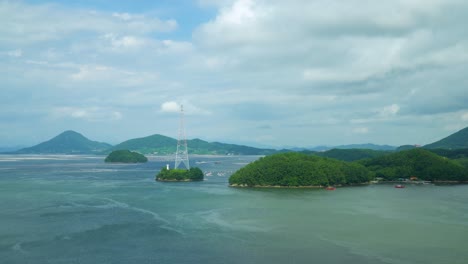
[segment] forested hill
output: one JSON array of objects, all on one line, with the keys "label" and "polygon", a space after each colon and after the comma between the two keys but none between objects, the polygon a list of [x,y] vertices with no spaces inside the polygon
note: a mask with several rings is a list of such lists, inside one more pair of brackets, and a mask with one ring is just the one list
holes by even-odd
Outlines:
[{"label": "forested hill", "polygon": [[159,154],[171,154],[175,153],[177,144],[177,140],[163,135],[156,134],[150,136],[139,138],[132,139],[128,140],[116,145],[109,150],[129,149],[127,150],[137,151],[143,154],[150,154],[154,153]]},{"label": "forested hill", "polygon": [[281,186],[288,187],[304,186],[314,187],[332,185],[337,185],[356,184],[368,182],[373,178],[373,174],[361,164],[355,163],[347,162],[294,152],[283,153],[267,156],[247,165],[236,172],[228,179],[231,186],[248,186],[252,187],[269,186]]},{"label": "forested hill", "polygon": [[[189,154],[218,154],[223,155],[227,154],[240,155],[265,155],[275,153],[277,150],[269,149],[262,149],[240,145],[220,143],[218,142],[209,142],[199,139],[193,139],[191,140],[187,140]],[[177,140],[172,138],[157,134],[150,136],[128,140],[113,147],[111,150],[126,149],[137,151],[144,154],[158,154],[162,155],[175,153],[177,145]]]},{"label": "forested hill", "polygon": [[323,152],[317,152],[313,153],[313,154],[318,156],[332,158],[344,161],[357,161],[357,160],[373,158],[382,156],[390,154],[392,152],[387,151],[383,151],[367,149],[333,149]]},{"label": "forested hill", "polygon": [[435,181],[468,181],[468,170],[459,164],[447,158],[443,157],[424,149],[419,148],[410,150],[398,152],[368,160],[360,162],[376,174],[377,177],[381,177],[387,180],[394,180],[400,178],[408,178],[414,176],[422,180]]},{"label": "forested hill", "polygon": [[21,149],[13,153],[20,154],[94,154],[102,152],[111,147],[110,144],[94,141],[92,141],[85,137],[81,134],[77,132],[69,130],[64,132],[53,138],[49,140],[39,144],[32,147]]},{"label": "forested hill", "polygon": [[465,128],[449,136],[438,141],[424,146],[424,148],[431,149],[459,149],[468,148],[468,127]]}]

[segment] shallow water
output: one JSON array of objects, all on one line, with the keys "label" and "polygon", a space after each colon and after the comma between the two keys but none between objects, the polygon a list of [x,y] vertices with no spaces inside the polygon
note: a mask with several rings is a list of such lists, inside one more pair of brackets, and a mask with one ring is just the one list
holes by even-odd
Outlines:
[{"label": "shallow water", "polygon": [[396,189],[391,185],[339,188],[335,191],[300,189],[237,189],[226,187],[230,173],[258,157],[215,157],[205,156],[191,157],[192,165],[214,173],[203,182],[179,183],[154,182],[154,174],[169,161],[164,157],[151,157],[149,163],[136,165],[105,164],[100,156],[68,156],[0,155],[0,263],[314,263],[467,263],[468,255],[468,186],[407,185],[406,189]]}]

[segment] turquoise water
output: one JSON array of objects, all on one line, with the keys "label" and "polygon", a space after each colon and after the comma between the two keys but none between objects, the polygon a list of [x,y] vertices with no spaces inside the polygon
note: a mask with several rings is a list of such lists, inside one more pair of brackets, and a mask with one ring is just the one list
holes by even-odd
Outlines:
[{"label": "turquoise water", "polygon": [[160,157],[151,157],[149,163],[136,165],[104,164],[103,157],[89,156],[13,156],[1,155],[0,163],[0,263],[313,263],[468,263],[468,186],[407,185],[406,189],[396,189],[391,185],[340,188],[335,191],[296,189],[236,189],[227,187],[228,174],[258,157],[191,157],[192,163],[214,174],[204,182],[182,183],[162,183],[153,181],[155,173],[168,162]]}]

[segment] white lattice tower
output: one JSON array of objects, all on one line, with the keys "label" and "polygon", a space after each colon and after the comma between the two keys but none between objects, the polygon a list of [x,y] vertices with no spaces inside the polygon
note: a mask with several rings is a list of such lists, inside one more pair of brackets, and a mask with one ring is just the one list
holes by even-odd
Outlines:
[{"label": "white lattice tower", "polygon": [[175,159],[175,167],[173,168],[177,169],[180,164],[183,163],[188,171],[190,168],[188,154],[187,140],[186,140],[184,124],[184,116],[183,105],[181,105],[180,123],[179,125],[178,138],[176,154]]}]

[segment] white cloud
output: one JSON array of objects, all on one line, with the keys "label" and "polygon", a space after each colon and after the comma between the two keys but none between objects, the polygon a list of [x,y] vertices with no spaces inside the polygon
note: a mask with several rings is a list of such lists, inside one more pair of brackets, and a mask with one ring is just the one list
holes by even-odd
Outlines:
[{"label": "white cloud", "polygon": [[346,70],[340,69],[315,69],[307,69],[303,71],[303,78],[308,81],[327,82],[348,82],[364,80],[370,76],[366,73],[347,72]]},{"label": "white cloud", "polygon": [[463,113],[461,117],[461,120],[464,121],[468,121],[468,112],[464,113]]},{"label": "white cloud", "polygon": [[156,17],[142,14],[118,13],[111,13],[95,11],[90,13],[88,10],[76,9],[70,9],[62,5],[53,4],[31,5],[15,1],[2,1],[0,4],[0,15],[6,23],[0,29],[1,41],[7,43],[23,43],[27,44],[31,42],[56,41],[61,39],[68,38],[72,34],[81,34],[84,36],[91,34],[105,34],[109,32],[113,32],[117,34],[126,35],[132,34],[136,35],[149,34],[155,32],[169,32],[175,30],[178,25],[174,19],[162,20]]},{"label": "white cloud", "polygon": [[109,40],[112,47],[112,48],[116,49],[127,48],[138,48],[143,46],[149,42],[143,38],[141,38],[133,36],[124,36],[120,37],[115,35],[116,34],[108,33],[103,36],[104,39]]},{"label": "white cloud", "polygon": [[51,110],[51,117],[55,119],[66,118],[80,119],[86,121],[90,122],[107,121],[116,121],[121,120],[123,116],[121,112],[109,109],[96,106],[90,107],[72,107],[67,106],[63,107],[56,107]]},{"label": "white cloud", "polygon": [[17,50],[12,50],[5,53],[8,55],[8,56],[17,58],[22,56],[23,53],[21,49],[15,49]]},{"label": "white cloud", "polygon": [[397,104],[391,104],[393,105],[386,106],[380,111],[380,115],[383,117],[390,117],[395,115],[399,112],[400,108],[401,107]]},{"label": "white cloud", "polygon": [[223,23],[240,25],[247,22],[249,20],[254,20],[257,14],[253,11],[253,7],[255,2],[252,0],[239,0],[234,3],[230,9],[222,11],[224,12],[219,17],[220,21]]},{"label": "white cloud", "polygon": [[80,66],[79,71],[70,75],[71,78],[78,81],[89,80],[103,79],[107,79],[110,78],[110,72],[112,69],[108,67],[104,66],[96,65],[97,66],[86,65],[82,65],[84,66]]},{"label": "white cloud", "polygon": [[116,17],[125,21],[127,21],[131,19],[133,17],[128,13],[113,13],[112,16]]},{"label": "white cloud", "polygon": [[184,114],[189,115],[210,115],[211,113],[212,112],[203,109],[194,105],[186,100],[182,100],[182,102],[180,103],[173,101],[167,101],[161,104],[160,108],[160,112],[167,113],[180,113],[181,107],[183,107],[184,113]]},{"label": "white cloud", "polygon": [[173,101],[170,101],[162,103],[160,108],[161,112],[174,113],[180,112],[180,106],[177,102]]},{"label": "white cloud", "polygon": [[357,127],[352,129],[353,133],[360,134],[365,134],[369,133],[369,128],[365,127]]}]

